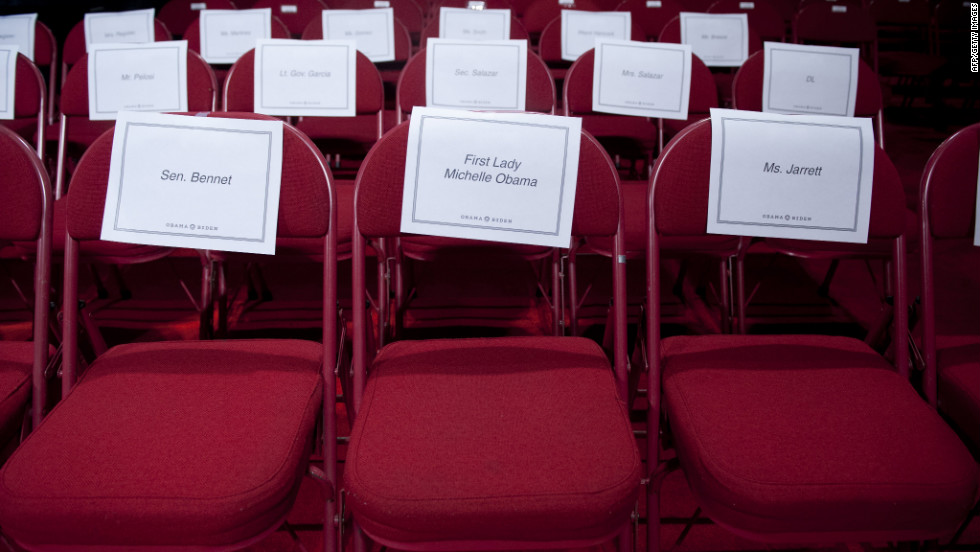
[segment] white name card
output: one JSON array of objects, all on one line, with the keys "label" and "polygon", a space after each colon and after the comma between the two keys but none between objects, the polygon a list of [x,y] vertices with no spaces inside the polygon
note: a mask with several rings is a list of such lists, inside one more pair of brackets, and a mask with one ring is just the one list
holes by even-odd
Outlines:
[{"label": "white name card", "polygon": [[595,42],[599,39],[610,40],[629,40],[631,36],[631,15],[630,11],[614,12],[600,12],[569,10],[561,10],[561,56],[563,60],[574,61],[582,54],[595,46]]},{"label": "white name card", "polygon": [[115,120],[119,111],[188,111],[187,88],[187,41],[169,41],[143,44],[93,44],[88,57],[88,76],[89,118],[93,120]]},{"label": "white name card", "polygon": [[293,5],[284,4],[280,6],[280,13],[286,13],[293,14],[298,13],[298,5]]},{"label": "white name card", "polygon": [[647,117],[674,119],[687,119],[691,76],[691,45],[677,44],[598,40],[596,44],[593,83],[593,111]]},{"label": "white name card", "polygon": [[193,11],[199,11],[205,9],[207,9],[207,4],[204,2],[199,2],[197,3],[191,3],[190,8]]},{"label": "white name card", "polygon": [[439,38],[473,40],[505,40],[510,38],[511,13],[509,9],[476,10],[470,9],[440,7]]},{"label": "white name card", "polygon": [[746,13],[730,14],[716,14],[680,12],[681,43],[692,45],[693,52],[708,66],[721,66],[738,67],[748,58],[748,22]]},{"label": "white name card", "polygon": [[33,61],[34,57],[35,33],[36,24],[38,13],[31,13],[29,14],[24,14],[5,16],[0,16],[0,44],[7,45],[16,45],[19,52]]},{"label": "white name card", "polygon": [[755,3],[753,2],[739,2],[739,9],[748,9],[750,10],[755,8]]},{"label": "white name card", "polygon": [[707,229],[708,233],[860,243],[867,243],[870,214],[875,148],[871,119],[864,118],[774,114],[720,109],[711,109],[712,148]]},{"label": "white name card", "polygon": [[832,6],[832,13],[846,13],[847,11],[847,6],[843,5],[834,5],[836,6]]},{"label": "white name card", "polygon": [[323,38],[330,40],[355,40],[358,49],[373,62],[380,62],[393,61],[395,57],[393,7],[355,10],[323,10],[322,15]]},{"label": "white name card", "polygon": [[572,217],[574,209],[582,119],[539,114],[462,112],[421,107],[413,110],[409,130],[401,228],[402,232],[555,247],[569,247]]},{"label": "white name card", "polygon": [[169,114],[122,112],[116,122],[101,238],[109,241],[175,247],[272,254],[275,249],[283,147],[281,122],[181,116]]},{"label": "white name card", "polygon": [[254,48],[258,40],[271,37],[271,7],[260,9],[232,10],[202,10],[199,14],[201,55],[208,63],[221,64],[232,64],[244,53]]},{"label": "white name card", "polygon": [[470,0],[467,4],[467,9],[474,10],[484,10],[486,7],[486,2],[482,0]]},{"label": "white name card", "polygon": [[[978,177],[977,192],[975,218],[974,239],[973,244],[976,246],[980,246],[980,170],[978,170]],[[978,166],[980,166],[980,162],[978,162]]]},{"label": "white name card", "polygon": [[647,8],[661,8],[662,6],[662,1],[660,0],[647,0],[646,5]]},{"label": "white name card", "polygon": [[859,49],[822,46],[801,45],[766,42],[764,46],[764,70],[762,111],[793,114],[821,114],[843,116],[854,116],[856,100],[859,58]]},{"label": "white name card", "polygon": [[390,7],[390,1],[388,0],[375,0],[374,5],[375,8],[383,8]]},{"label": "white name card", "polygon": [[426,53],[426,104],[431,107],[509,111],[522,111],[526,108],[527,40],[474,41],[431,38],[428,42]]},{"label": "white name card", "polygon": [[86,13],[83,21],[85,36],[86,52],[91,51],[91,45],[99,43],[146,43],[155,41],[154,16],[154,9],[148,9],[119,12],[93,13]]},{"label": "white name card", "polygon": [[0,119],[7,120],[14,119],[15,115],[16,65],[18,50],[17,45],[0,45]]},{"label": "white name card", "polygon": [[263,39],[258,41],[255,54],[254,79],[254,112],[273,115],[337,116],[356,116],[356,44],[352,41],[319,41],[279,39]]}]

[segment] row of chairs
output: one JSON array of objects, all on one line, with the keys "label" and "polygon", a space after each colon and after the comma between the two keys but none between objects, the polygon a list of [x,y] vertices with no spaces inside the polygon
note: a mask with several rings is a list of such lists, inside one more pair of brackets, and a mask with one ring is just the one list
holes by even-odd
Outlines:
[{"label": "row of chairs", "polygon": [[[665,474],[679,464],[706,516],[740,534],[771,542],[926,540],[952,535],[975,502],[977,463],[935,410],[936,403],[956,409],[971,387],[947,397],[958,369],[976,375],[976,356],[938,371],[935,362],[924,365],[927,403],[911,387],[906,308],[905,227],[887,213],[904,205],[898,174],[882,149],[876,155],[870,243],[847,252],[890,257],[894,298],[892,346],[886,357],[859,340],[826,336],[685,336],[661,339],[661,258],[680,253],[698,254],[707,202],[710,123],[701,120],[682,131],[661,154],[648,184],[644,333],[631,367],[626,328],[624,199],[617,170],[599,142],[583,131],[573,234],[599,251],[606,243],[613,294],[611,355],[587,338],[553,336],[381,342],[366,300],[351,301],[352,319],[345,323],[337,314],[337,260],[346,249],[352,257],[353,298],[367,298],[370,259],[390,255],[389,245],[404,239],[398,228],[408,123],[397,126],[376,143],[358,172],[351,229],[341,228],[336,183],[322,154],[303,133],[286,124],[279,239],[314,240],[322,270],[321,341],[288,339],[132,343],[112,348],[82,370],[79,360],[78,279],[82,261],[143,262],[172,252],[143,247],[136,258],[119,249],[101,256],[99,238],[113,132],[103,134],[80,161],[68,195],[64,270],[62,400],[43,420],[45,399],[34,398],[33,430],[0,472],[0,526],[7,537],[30,549],[120,546],[226,546],[253,543],[281,525],[306,472],[325,482],[324,545],[334,548],[348,508],[355,523],[355,548],[363,551],[365,539],[401,549],[586,547],[614,539],[629,550],[636,503],[646,487],[647,550],[659,550],[658,490]],[[3,367],[22,379],[15,388],[43,393],[47,348],[48,257],[54,204],[46,172],[30,146],[4,129],[5,205],[24,206],[4,218],[4,242],[36,242],[35,342],[8,353],[34,356]],[[957,133],[933,155],[923,179],[924,242],[971,240],[979,124]],[[339,374],[353,425],[341,482],[337,475],[334,395]],[[628,412],[631,372],[646,373],[646,442],[635,440]],[[348,383],[343,369],[341,327],[351,331],[352,376]],[[203,251],[205,272],[224,258]],[[265,118],[245,113],[211,113],[212,117]],[[314,448],[323,458],[323,467],[307,465]],[[971,424],[969,408],[948,415]],[[21,390],[11,410],[19,411],[27,397]],[[939,356],[926,340],[926,360]]]}]

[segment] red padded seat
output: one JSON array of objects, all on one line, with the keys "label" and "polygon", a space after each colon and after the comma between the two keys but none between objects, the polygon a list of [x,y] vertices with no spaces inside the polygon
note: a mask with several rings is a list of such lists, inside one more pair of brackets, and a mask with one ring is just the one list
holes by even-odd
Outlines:
[{"label": "red padded seat", "polygon": [[717,523],[780,540],[826,539],[827,534],[862,532],[870,541],[878,538],[919,540],[951,534],[973,503],[976,490],[977,465],[952,431],[885,360],[863,342],[849,338],[820,336],[729,336],[672,337],[663,341],[664,397],[680,460],[690,487],[707,514]]},{"label": "red padded seat", "polygon": [[88,546],[133,545],[171,547],[248,541],[286,516],[303,475],[322,398],[321,344],[296,340],[219,341],[120,345],[99,358],[0,471],[0,517],[7,535],[25,546],[68,546],[75,550]]},{"label": "red padded seat", "polygon": [[[938,383],[939,408],[951,419],[962,434],[976,450],[980,450],[980,343],[966,343],[944,346],[944,339],[937,339],[939,346],[937,353],[937,364],[939,372]],[[970,341],[977,339],[971,336]]]},{"label": "red padded seat", "polygon": [[24,342],[2,341],[0,345],[0,442],[11,436],[14,428],[19,427],[20,418],[19,414],[27,404],[31,396],[31,380],[34,352],[34,342]]},{"label": "red padded seat", "polygon": [[507,338],[394,342],[385,348],[374,362],[353,429],[344,471],[351,510],[367,534],[378,542],[435,542],[448,546],[460,541],[488,540],[495,542],[553,541],[556,532],[569,539],[601,542],[613,537],[636,504],[641,463],[624,405],[617,396],[608,359],[595,343],[583,338]]}]

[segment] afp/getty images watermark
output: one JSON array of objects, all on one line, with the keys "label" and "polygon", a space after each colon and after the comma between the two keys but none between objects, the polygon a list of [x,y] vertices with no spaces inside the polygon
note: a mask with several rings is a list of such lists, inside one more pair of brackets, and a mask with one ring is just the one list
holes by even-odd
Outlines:
[{"label": "afp/getty images watermark", "polygon": [[978,18],[978,2],[970,2],[970,54],[971,71],[974,73],[980,72],[980,67],[978,63],[978,50],[980,50],[980,37],[978,37],[980,29]]}]

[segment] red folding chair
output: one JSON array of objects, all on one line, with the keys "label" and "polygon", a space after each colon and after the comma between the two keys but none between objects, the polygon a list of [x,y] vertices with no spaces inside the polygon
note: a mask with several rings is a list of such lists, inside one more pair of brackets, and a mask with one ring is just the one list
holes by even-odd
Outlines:
[{"label": "red folding chair", "polygon": [[[846,337],[806,335],[729,335],[660,337],[660,247],[663,237],[704,236],[712,126],[706,121],[689,127],[672,141],[658,159],[649,200],[650,215],[647,272],[646,351],[650,354],[648,436],[669,432],[670,438],[648,440],[648,459],[651,481],[647,507],[649,552],[660,549],[659,488],[667,469],[659,447],[672,444],[697,505],[710,519],[738,535],[765,542],[797,542],[818,543],[925,540],[951,534],[972,506],[977,488],[977,465],[960,440],[909,384],[904,265],[904,228],[881,218],[880,203],[903,203],[901,183],[893,166],[882,150],[876,150],[870,237],[892,243],[894,279],[896,283],[893,363],[859,340]],[[670,422],[661,426],[661,414]]]},{"label": "red folding chair", "polygon": [[[32,341],[0,340],[0,446],[9,442],[25,428],[38,427],[47,406],[47,391],[45,373],[49,356],[48,335],[51,258],[52,207],[53,202],[50,181],[43,163],[26,141],[9,129],[0,127],[0,155],[4,168],[0,182],[0,203],[3,215],[0,219],[0,242],[32,241],[37,249],[33,259],[32,276],[33,290],[24,295],[30,295],[29,306],[32,312]],[[4,264],[19,261],[10,259],[2,260]]]},{"label": "red folding chair", "polygon": [[980,342],[976,313],[969,295],[958,295],[959,287],[949,283],[949,275],[964,279],[967,294],[976,291],[977,248],[972,244],[980,142],[980,124],[973,124],[957,132],[936,149],[925,167],[921,181],[922,253],[922,336],[924,368],[923,387],[928,400],[949,418],[974,451],[980,451]]},{"label": "red folding chair", "polygon": [[629,11],[631,15],[631,20],[633,24],[639,27],[645,36],[645,41],[656,42],[667,22],[679,15],[682,6],[675,0],[659,0],[651,2],[650,0],[623,0],[614,10],[619,11]]},{"label": "red folding chair", "polygon": [[[61,80],[63,89],[69,70],[76,65],[86,53],[84,20],[76,23],[69,32],[65,39],[62,50]],[[155,41],[167,41],[173,39],[171,32],[163,22],[158,19],[154,19],[154,33]]]},{"label": "red folding chair", "polygon": [[173,35],[177,38],[183,37],[191,23],[198,19],[200,9],[236,9],[235,3],[230,0],[208,0],[204,2],[198,2],[194,0],[168,0],[157,12],[157,19],[164,23]]},{"label": "red folding chair", "polygon": [[252,9],[271,8],[273,15],[281,20],[287,27],[292,37],[299,38],[308,24],[313,20],[321,18],[321,12],[329,7],[323,0],[258,0],[253,4]]},{"label": "red folding chair", "polygon": [[[355,526],[355,550],[365,550],[364,536],[384,546],[410,550],[583,548],[619,538],[624,550],[631,546],[629,525],[639,487],[640,461],[625,407],[626,350],[623,264],[612,263],[616,283],[615,352],[613,363],[596,343],[579,337],[507,337],[393,342],[376,354],[369,343],[371,329],[363,301],[354,300],[354,421],[345,466],[345,487]],[[405,122],[385,135],[365,161],[357,181],[354,248],[354,297],[363,297],[367,240],[398,238],[408,127]],[[621,210],[616,169],[597,142],[583,132],[572,235],[612,235],[621,244]]]},{"label": "red folding chair", "polygon": [[[80,164],[70,194],[65,276],[65,358],[63,381],[65,397],[0,470],[0,518],[6,537],[27,550],[104,550],[111,546],[132,549],[235,549],[254,543],[281,526],[295,499],[317,437],[316,426],[322,424],[324,469],[312,469],[325,484],[324,547],[332,550],[336,543],[335,417],[335,369],[338,330],[335,294],[335,201],[329,169],[313,143],[287,124],[284,128],[282,183],[278,224],[279,237],[323,238],[322,343],[293,339],[135,343],[117,346],[100,356],[78,378],[77,313],[80,244],[99,240],[113,136],[112,130],[95,142]],[[212,113],[212,117],[267,118],[259,115]]]},{"label": "red folding chair", "polygon": [[584,11],[599,11],[600,7],[592,0],[579,0],[570,4],[560,4],[558,0],[532,0],[521,14],[521,21],[530,37],[532,47],[537,47],[539,38],[543,30],[551,21],[560,16],[563,9],[568,9]]},{"label": "red folding chair", "polygon": [[47,93],[44,79],[36,65],[25,56],[19,52],[16,63],[14,118],[0,121],[2,125],[10,129],[27,140],[34,142],[36,154],[39,158],[44,159],[45,149],[45,124],[48,111],[47,104]]}]

